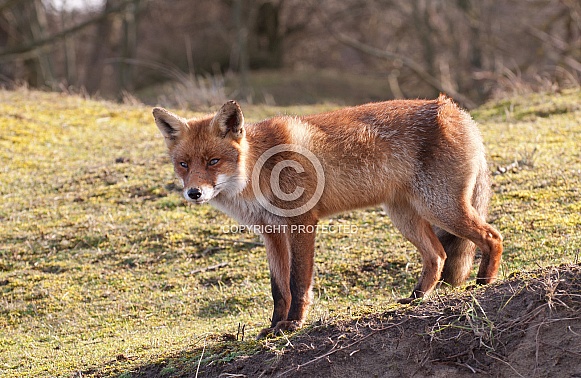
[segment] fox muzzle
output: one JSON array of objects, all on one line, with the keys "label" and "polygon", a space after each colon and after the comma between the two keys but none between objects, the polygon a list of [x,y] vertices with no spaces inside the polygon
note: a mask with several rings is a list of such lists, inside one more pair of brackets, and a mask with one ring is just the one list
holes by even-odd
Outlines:
[{"label": "fox muzzle", "polygon": [[185,193],[187,197],[186,199],[190,199],[195,201],[199,199],[202,195],[202,193],[200,189],[198,188],[189,188]]}]

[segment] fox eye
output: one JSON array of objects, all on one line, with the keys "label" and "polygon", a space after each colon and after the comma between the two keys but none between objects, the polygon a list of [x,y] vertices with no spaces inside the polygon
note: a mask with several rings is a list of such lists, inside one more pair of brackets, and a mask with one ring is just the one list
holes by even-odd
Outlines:
[{"label": "fox eye", "polygon": [[208,166],[212,166],[218,163],[219,161],[219,159],[215,158],[208,161]]},{"label": "fox eye", "polygon": [[180,162],[179,165],[184,168],[186,169],[188,168],[188,164],[185,162]]}]

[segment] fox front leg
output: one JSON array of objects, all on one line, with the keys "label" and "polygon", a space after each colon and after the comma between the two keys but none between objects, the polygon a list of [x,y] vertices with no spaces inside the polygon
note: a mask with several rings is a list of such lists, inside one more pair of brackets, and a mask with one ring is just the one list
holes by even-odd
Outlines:
[{"label": "fox front leg", "polygon": [[[271,270],[271,284],[274,303],[273,317],[270,328],[264,329],[259,335],[259,339],[271,333],[277,335],[285,331],[294,331],[303,326],[312,297],[315,238],[315,223],[311,226],[296,228],[299,232],[291,227],[291,232],[287,234],[287,240],[290,253],[277,254],[278,263],[274,264],[269,253],[269,262]],[[282,279],[284,270],[279,268],[287,266],[284,262],[284,256],[288,256],[288,270],[289,274]],[[288,305],[286,293],[287,288],[290,293],[290,307]]]},{"label": "fox front leg", "polygon": [[271,327],[263,329],[259,334],[257,339],[263,338],[273,333],[281,331],[275,329],[278,323],[287,320],[289,310],[291,306],[292,296],[290,286],[290,276],[291,272],[290,255],[290,243],[288,235],[285,231],[278,233],[269,233],[263,234],[269,265],[272,295],[274,303],[274,306],[271,323]]}]

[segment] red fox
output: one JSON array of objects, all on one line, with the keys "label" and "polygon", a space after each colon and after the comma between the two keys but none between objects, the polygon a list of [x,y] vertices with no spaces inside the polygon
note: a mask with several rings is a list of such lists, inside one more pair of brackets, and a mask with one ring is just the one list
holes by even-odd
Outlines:
[{"label": "red fox", "polygon": [[262,231],[269,264],[274,308],[270,326],[260,332],[259,337],[298,329],[303,325],[312,294],[316,224],[321,218],[352,209],[381,205],[399,230],[420,252],[422,263],[421,276],[410,297],[399,300],[404,304],[429,294],[441,280],[455,287],[465,282],[473,264],[476,245],[482,251],[482,258],[476,280],[477,284],[489,284],[497,275],[503,250],[501,234],[485,220],[490,196],[490,181],[482,138],[474,121],[449,98],[441,94],[437,100],[396,100],[351,107],[325,113],[299,117],[279,116],[253,124],[245,124],[240,106],[234,101],[226,102],[215,115],[186,120],[162,108],[152,109],[156,124],[163,135],[176,173],[183,183],[183,197],[196,205],[208,202],[245,225],[270,226]]}]

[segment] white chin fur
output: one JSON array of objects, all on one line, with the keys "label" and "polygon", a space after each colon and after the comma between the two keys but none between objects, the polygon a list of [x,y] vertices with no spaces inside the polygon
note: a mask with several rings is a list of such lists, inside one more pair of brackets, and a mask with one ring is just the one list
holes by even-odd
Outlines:
[{"label": "white chin fur", "polygon": [[220,192],[229,196],[233,196],[238,194],[243,191],[246,185],[246,181],[241,176],[231,177],[227,175],[223,174],[219,174],[217,177],[217,183],[228,183],[224,185],[216,185],[220,187]]}]

